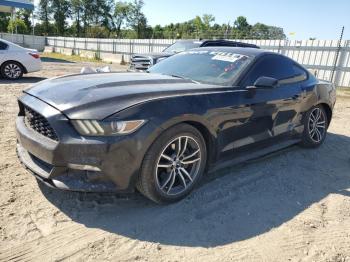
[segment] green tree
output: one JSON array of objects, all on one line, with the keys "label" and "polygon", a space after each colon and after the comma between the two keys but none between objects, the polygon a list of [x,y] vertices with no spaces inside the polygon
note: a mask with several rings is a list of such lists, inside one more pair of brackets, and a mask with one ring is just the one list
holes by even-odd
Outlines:
[{"label": "green tree", "polygon": [[39,20],[41,20],[43,22],[43,26],[44,32],[47,36],[49,32],[50,21],[51,17],[51,1],[49,0],[40,0],[37,13]]},{"label": "green tree", "polygon": [[11,15],[7,13],[0,13],[0,32],[6,32],[7,30]]},{"label": "green tree", "polygon": [[153,38],[158,39],[164,38],[164,30],[162,26],[160,25],[156,25],[153,29]]},{"label": "green tree", "polygon": [[213,15],[209,14],[204,14],[202,17],[202,19],[204,26],[205,29],[208,30],[210,29],[212,23],[215,22],[215,17]]},{"label": "green tree", "polygon": [[55,24],[57,32],[58,35],[62,35],[62,37],[65,33],[66,21],[70,14],[70,3],[66,0],[52,0],[52,4],[51,9],[52,9],[53,17],[55,21]]},{"label": "green tree", "polygon": [[196,31],[196,37],[199,38],[204,28],[204,25],[200,16],[196,16],[193,21],[194,26]]},{"label": "green tree", "polygon": [[31,31],[32,27],[31,18],[33,11],[31,10],[23,9],[19,9],[19,10],[16,14],[16,15],[19,19],[23,20],[26,25],[27,29],[28,30],[24,33],[29,34]]},{"label": "green tree", "polygon": [[95,21],[95,25],[103,27],[107,29],[109,33],[109,35],[114,28],[113,16],[112,14],[114,7],[114,1],[112,0],[95,0],[96,2],[96,6],[95,17],[96,17]]},{"label": "green tree", "polygon": [[142,11],[143,5],[144,7],[144,1],[142,0],[135,0],[132,4],[128,25],[136,32],[137,38],[141,38],[145,37],[145,32],[147,28],[147,19],[143,12]]},{"label": "green tree", "polygon": [[91,1],[89,0],[81,0],[82,8],[82,20],[84,32],[84,36],[86,37],[88,28],[92,21],[95,6],[91,4]]},{"label": "green tree", "polygon": [[282,28],[273,26],[266,25],[261,23],[256,23],[256,24],[252,26],[251,32],[250,34],[250,38],[257,39],[285,39],[286,37],[284,33]]},{"label": "green tree", "polygon": [[255,39],[268,39],[269,35],[269,26],[266,25],[261,23],[256,23],[251,29],[251,34],[250,36]]},{"label": "green tree", "polygon": [[242,31],[247,30],[249,30],[251,27],[247,21],[246,17],[242,16],[241,16],[237,17],[237,18],[234,23],[235,28]]},{"label": "green tree", "polygon": [[[113,20],[112,11],[114,8],[114,4],[113,0],[81,0],[82,11],[81,20],[83,25],[84,31],[84,35],[86,36],[90,27],[98,27],[106,29],[110,33],[114,29],[114,25]],[[95,31],[97,30],[92,30]]]},{"label": "green tree", "polygon": [[285,36],[283,28],[278,27],[274,26],[268,26],[269,28],[269,34],[267,39],[286,39],[286,34]]},{"label": "green tree", "polygon": [[80,36],[81,32],[81,17],[83,10],[82,0],[71,0],[71,6],[70,4],[71,12],[71,17],[75,20],[74,24],[75,28],[75,34],[78,38]]},{"label": "green tree", "polygon": [[131,15],[132,9],[133,8],[132,4],[125,2],[120,1],[116,3],[116,4],[114,12],[114,21],[116,30],[116,34],[119,39],[121,35],[121,28],[122,26],[127,24],[128,20],[128,19]]},{"label": "green tree", "polygon": [[[204,14],[188,21],[180,23],[173,23],[163,26],[157,25],[153,28],[147,25],[147,18],[143,12],[144,0],[116,0],[77,0],[39,0],[37,16],[41,22],[35,25],[35,29],[36,33],[44,35],[52,34],[76,36],[103,37],[117,36],[119,38],[182,38],[186,39],[201,38],[224,38],[245,39],[249,38],[256,39],[285,39],[286,37],[282,28],[275,26],[271,26],[261,23],[256,23],[254,26],[249,24],[246,17],[240,16],[235,19],[233,26],[230,26],[230,23],[222,24],[215,23],[215,17],[210,14]],[[31,27],[30,16],[30,12],[22,10],[18,12],[18,17],[23,20],[29,33]],[[0,14],[0,30],[7,31],[9,20],[9,14]],[[68,26],[69,17],[72,21]]]},{"label": "green tree", "polygon": [[246,17],[242,16],[238,16],[234,23],[234,30],[235,38],[241,39],[242,38],[249,38],[250,31],[252,26],[248,23]]},{"label": "green tree", "polygon": [[15,19],[10,21],[8,25],[7,30],[9,32],[14,32],[20,34],[26,34],[28,30],[28,29],[25,23],[22,19],[18,18]]},{"label": "green tree", "polygon": [[34,29],[36,35],[41,35],[43,36],[48,35],[52,35],[54,34],[56,30],[55,31],[55,26],[51,23],[48,24],[48,28],[44,23],[36,23]]},{"label": "green tree", "polygon": [[108,38],[110,34],[109,30],[105,27],[97,26],[90,26],[87,31],[87,33],[86,37],[97,38]]}]

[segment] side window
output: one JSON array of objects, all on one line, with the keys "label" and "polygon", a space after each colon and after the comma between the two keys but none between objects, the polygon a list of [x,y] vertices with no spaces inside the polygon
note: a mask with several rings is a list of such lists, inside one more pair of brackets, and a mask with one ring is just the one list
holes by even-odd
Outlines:
[{"label": "side window", "polygon": [[245,78],[242,83],[243,86],[249,86],[254,85],[255,81],[261,76],[270,77],[277,79],[282,84],[295,76],[295,72],[294,70],[292,61],[282,56],[274,55],[267,55],[259,60],[254,67],[250,70]]},{"label": "side window", "polygon": [[6,50],[8,47],[9,46],[5,43],[1,41],[0,42],[0,50]]}]

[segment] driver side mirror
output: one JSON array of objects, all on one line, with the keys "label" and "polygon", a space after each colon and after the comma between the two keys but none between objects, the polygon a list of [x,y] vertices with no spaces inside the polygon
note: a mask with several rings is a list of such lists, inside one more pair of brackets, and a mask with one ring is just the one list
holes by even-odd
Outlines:
[{"label": "driver side mirror", "polygon": [[276,88],[278,85],[278,80],[274,78],[262,76],[263,77],[259,77],[255,82],[253,86],[248,86],[247,89],[269,89]]}]

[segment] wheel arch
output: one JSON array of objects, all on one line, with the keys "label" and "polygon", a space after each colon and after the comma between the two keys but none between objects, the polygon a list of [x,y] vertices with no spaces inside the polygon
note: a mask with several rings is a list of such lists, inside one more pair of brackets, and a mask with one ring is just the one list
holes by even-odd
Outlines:
[{"label": "wheel arch", "polygon": [[320,102],[322,103],[316,104],[323,107],[326,113],[328,122],[328,127],[330,123],[332,118],[332,110],[330,106],[326,103]]},{"label": "wheel arch", "polygon": [[217,150],[216,135],[215,130],[211,127],[209,123],[208,123],[200,117],[198,116],[189,116],[189,115],[184,118],[183,117],[175,119],[169,122],[164,123],[160,126],[163,132],[179,124],[186,124],[190,125],[195,128],[200,132],[204,139],[206,144],[207,152],[208,160],[207,158],[206,168],[208,168],[211,163],[215,162],[215,161],[217,157]]},{"label": "wheel arch", "polygon": [[8,63],[9,62],[13,62],[17,63],[22,67],[24,75],[25,74],[29,73],[28,72],[26,68],[21,62],[14,60],[7,60],[3,62],[0,66],[0,68],[2,68],[4,64]]},{"label": "wheel arch", "polygon": [[198,130],[202,135],[204,139],[206,144],[208,160],[206,164],[206,170],[209,166],[209,165],[215,161],[217,153],[216,145],[216,141],[214,136],[210,133],[209,129],[203,124],[199,122],[193,121],[186,121],[182,123],[188,124],[192,126]]}]

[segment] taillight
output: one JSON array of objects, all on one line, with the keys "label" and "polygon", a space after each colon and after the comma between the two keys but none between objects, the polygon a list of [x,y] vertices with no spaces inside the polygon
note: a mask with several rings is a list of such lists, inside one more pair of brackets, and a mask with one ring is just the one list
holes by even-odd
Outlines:
[{"label": "taillight", "polygon": [[33,57],[33,58],[38,59],[40,58],[40,55],[37,53],[27,53]]}]

